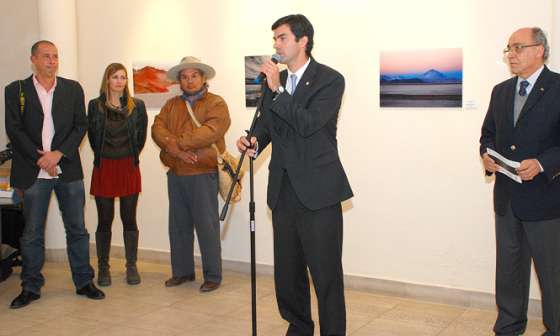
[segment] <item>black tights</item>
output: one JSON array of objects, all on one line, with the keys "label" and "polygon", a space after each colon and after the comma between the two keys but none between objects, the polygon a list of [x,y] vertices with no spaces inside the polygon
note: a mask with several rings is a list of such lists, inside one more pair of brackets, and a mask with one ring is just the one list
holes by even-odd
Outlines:
[{"label": "black tights", "polygon": [[[98,215],[98,226],[96,232],[111,232],[111,229],[114,216],[114,198],[102,197],[95,197]],[[136,210],[138,198],[138,194],[124,197],[120,197],[120,215],[123,225],[123,231],[138,231],[136,219]]]}]

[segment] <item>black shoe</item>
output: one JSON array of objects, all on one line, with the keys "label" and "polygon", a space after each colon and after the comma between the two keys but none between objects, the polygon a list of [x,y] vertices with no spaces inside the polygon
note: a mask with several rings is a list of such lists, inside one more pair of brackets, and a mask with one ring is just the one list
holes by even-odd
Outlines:
[{"label": "black shoe", "polygon": [[200,292],[210,292],[216,290],[220,285],[220,283],[218,283],[210,281],[206,281],[201,285],[200,290]]},{"label": "black shoe", "polygon": [[168,287],[172,287],[180,285],[188,281],[190,282],[195,280],[195,275],[193,274],[191,275],[180,277],[172,277],[169,279],[165,281],[165,286]]},{"label": "black shoe", "polygon": [[23,290],[22,290],[21,294],[16,297],[11,303],[10,308],[12,309],[16,309],[24,307],[31,303],[31,302],[39,299],[41,294],[37,294],[29,291]]},{"label": "black shoe", "polygon": [[292,336],[309,335],[313,335],[314,333],[314,323],[310,319],[309,323],[299,328],[295,325],[290,323],[290,324],[285,335],[286,336]]},{"label": "black shoe", "polygon": [[81,295],[87,296],[88,298],[96,300],[100,300],[105,298],[105,294],[94,285],[92,281],[85,286],[81,288],[76,291],[76,294]]}]

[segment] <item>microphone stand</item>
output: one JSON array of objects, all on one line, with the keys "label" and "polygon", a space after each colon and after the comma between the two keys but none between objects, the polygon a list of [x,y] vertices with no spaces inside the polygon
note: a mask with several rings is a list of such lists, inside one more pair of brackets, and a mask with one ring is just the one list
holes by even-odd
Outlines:
[{"label": "microphone stand", "polygon": [[[250,195],[249,207],[250,227],[251,268],[251,288],[252,310],[252,335],[256,336],[257,334],[256,294],[256,275],[255,242],[255,212],[254,189],[254,158],[250,156],[249,167]],[[238,180],[242,164],[245,157],[246,149],[241,155],[238,165],[232,180],[229,191],[220,215],[220,220],[223,221],[226,217],[233,192],[236,184]],[[265,80],[261,85],[261,90],[262,94],[257,101],[257,105],[254,116],[246,137],[250,143],[252,137],[263,106],[263,98],[265,95],[267,86]]]}]

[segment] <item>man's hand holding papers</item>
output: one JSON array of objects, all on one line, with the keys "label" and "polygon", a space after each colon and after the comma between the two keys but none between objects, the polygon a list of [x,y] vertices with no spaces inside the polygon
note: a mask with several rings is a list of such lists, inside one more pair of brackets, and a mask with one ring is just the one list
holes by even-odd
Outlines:
[{"label": "man's hand holding papers", "polygon": [[497,152],[487,147],[487,152],[483,156],[483,162],[486,170],[493,173],[499,172],[507,176],[518,183],[522,183],[522,179],[518,172],[518,168],[521,166],[519,162],[509,160]]}]

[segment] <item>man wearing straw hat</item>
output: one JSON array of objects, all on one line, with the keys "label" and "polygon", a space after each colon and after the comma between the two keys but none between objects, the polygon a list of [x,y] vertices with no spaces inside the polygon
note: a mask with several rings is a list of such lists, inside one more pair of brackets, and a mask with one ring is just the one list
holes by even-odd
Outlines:
[{"label": "man wearing straw hat", "polygon": [[169,231],[171,254],[172,277],[165,282],[166,287],[177,286],[188,281],[195,281],[195,272],[193,251],[194,229],[196,231],[202,257],[203,275],[204,281],[200,288],[200,292],[209,292],[218,288],[222,280],[220,234],[220,226],[218,212],[218,201],[217,154],[212,145],[216,145],[220,151],[225,150],[224,134],[231,124],[227,105],[221,97],[209,92],[207,81],[215,76],[215,69],[194,57],[188,56],[183,58],[179,64],[171,68],[167,74],[168,79],[179,82],[182,94],[168,100],[156,117],[152,129],[152,137],[161,149],[160,158],[164,165],[168,167]]}]

